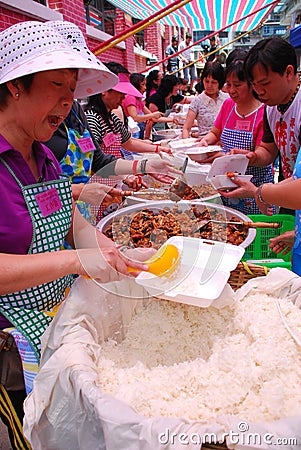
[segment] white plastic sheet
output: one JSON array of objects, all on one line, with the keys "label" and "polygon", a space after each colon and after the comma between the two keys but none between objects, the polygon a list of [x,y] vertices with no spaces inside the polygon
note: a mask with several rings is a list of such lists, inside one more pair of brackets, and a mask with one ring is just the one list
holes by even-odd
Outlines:
[{"label": "white plastic sheet", "polygon": [[[96,362],[101,350],[101,341],[112,334],[122,339],[133,313],[147,301],[145,294],[134,282],[127,279],[117,283],[109,283],[104,290],[89,280],[79,278],[75,283],[68,299],[60,309],[44,338],[42,365],[40,372],[36,378],[33,393],[26,399],[24,431],[34,450],[114,450],[199,449],[200,445],[195,437],[214,433],[217,439],[224,440],[224,434],[239,430],[241,421],[236,417],[218,417],[215,423],[189,422],[184,419],[172,419],[161,417],[149,418],[139,415],[128,405],[104,393],[95,382],[98,375]],[[258,433],[262,437],[261,442],[245,442],[245,432],[241,429],[230,444],[230,438],[226,438],[229,448],[241,449],[301,449],[301,416],[271,423],[249,423],[249,433]],[[258,292],[269,292],[288,298],[301,307],[301,278],[284,269],[272,269],[268,276],[251,280],[233,295],[236,299],[241,298],[254,288]],[[296,439],[287,442],[288,437]],[[273,436],[264,440],[265,435]]]}]

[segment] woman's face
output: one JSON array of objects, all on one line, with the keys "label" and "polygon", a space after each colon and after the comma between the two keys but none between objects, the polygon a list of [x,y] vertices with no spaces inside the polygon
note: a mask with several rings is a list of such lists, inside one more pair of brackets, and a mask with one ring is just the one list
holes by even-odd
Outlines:
[{"label": "woman's face", "polygon": [[204,76],[203,83],[205,92],[207,96],[211,97],[215,97],[218,95],[219,89],[219,82],[210,75],[209,75],[205,77]]},{"label": "woman's face", "polygon": [[227,91],[234,102],[238,104],[243,103],[250,101],[253,97],[252,89],[249,85],[247,81],[240,81],[235,73],[232,73],[227,76],[226,83],[226,87]]},{"label": "woman's face", "polygon": [[30,140],[35,140],[43,142],[49,140],[53,134],[68,114],[74,100],[74,92],[76,87],[77,77],[77,70],[62,69],[60,70],[53,70],[40,72],[34,75],[31,87],[27,93],[20,82],[19,89],[20,90],[18,100],[15,104],[17,109],[16,110],[15,120],[25,133]]},{"label": "woman's face", "polygon": [[112,89],[102,93],[102,99],[108,111],[110,111],[114,109],[117,109],[120,105],[121,107],[122,102],[125,98],[125,94]]},{"label": "woman's face", "polygon": [[180,87],[180,85],[177,85],[173,86],[173,87],[171,95],[175,96],[175,94],[176,96]]},{"label": "woman's face", "polygon": [[163,77],[163,73],[161,72],[159,72],[158,75],[157,79],[153,81],[154,83],[155,84],[159,87],[161,83],[161,81]]},{"label": "woman's face", "polygon": [[143,94],[145,91],[146,93],[146,79],[145,79],[140,83],[139,87],[139,91]]}]

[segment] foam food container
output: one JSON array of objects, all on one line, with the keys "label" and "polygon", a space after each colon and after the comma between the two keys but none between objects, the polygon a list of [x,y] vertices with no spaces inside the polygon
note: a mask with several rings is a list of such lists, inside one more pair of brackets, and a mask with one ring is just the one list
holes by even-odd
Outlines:
[{"label": "foam food container", "polygon": [[187,155],[194,161],[201,161],[205,159],[209,156],[210,153],[215,152],[221,151],[221,147],[216,145],[211,145],[213,146],[195,146],[184,150]]},{"label": "foam food container", "polygon": [[142,272],[136,277],[135,281],[142,286],[152,295],[168,300],[205,308],[210,306],[221,294],[230,276],[230,272],[236,268],[238,263],[244,254],[244,248],[221,242],[205,240],[180,236],[175,236],[168,239],[164,245],[171,244],[175,245],[179,249],[180,255],[180,261],[178,266],[172,274],[168,277],[163,276],[159,277],[147,272]]},{"label": "foam food container", "polygon": [[231,181],[231,180],[226,174],[229,172],[233,172],[237,173],[238,178],[248,180],[252,179],[252,175],[245,175],[249,160],[245,155],[237,154],[239,155],[226,155],[215,159],[212,164],[209,172],[207,178],[212,185],[215,189],[233,189],[237,188],[237,185]]}]

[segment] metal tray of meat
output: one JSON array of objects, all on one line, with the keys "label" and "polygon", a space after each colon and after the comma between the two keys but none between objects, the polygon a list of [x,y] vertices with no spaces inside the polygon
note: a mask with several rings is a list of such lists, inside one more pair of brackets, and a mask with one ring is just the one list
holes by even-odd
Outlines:
[{"label": "metal tray of meat", "polygon": [[[113,240],[118,245],[127,245],[131,247],[152,247],[159,248],[169,237],[181,235],[191,237],[195,237],[233,244],[242,246],[244,248],[250,245],[256,237],[256,229],[227,224],[227,221],[250,222],[250,218],[238,211],[222,205],[212,203],[196,201],[183,201],[176,203],[166,200],[157,202],[153,201],[121,208],[102,219],[98,223],[97,228]],[[207,227],[198,232],[198,225],[201,220],[207,220],[213,219],[222,220],[222,224],[209,223]]]}]

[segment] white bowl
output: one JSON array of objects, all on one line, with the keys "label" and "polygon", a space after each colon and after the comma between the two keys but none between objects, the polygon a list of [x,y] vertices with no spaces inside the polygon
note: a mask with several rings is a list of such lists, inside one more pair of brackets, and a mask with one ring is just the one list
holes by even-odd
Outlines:
[{"label": "white bowl", "polygon": [[[238,185],[233,182],[227,175],[215,175],[215,176],[211,178],[207,178],[208,180],[215,189],[224,190],[232,190],[238,187]],[[250,181],[253,176],[254,175],[237,175],[237,178],[241,180]]]}]

